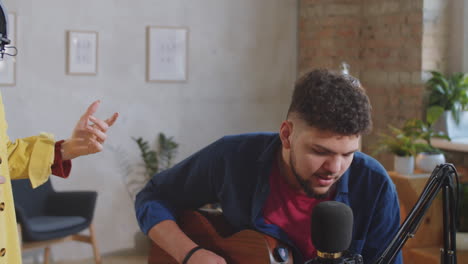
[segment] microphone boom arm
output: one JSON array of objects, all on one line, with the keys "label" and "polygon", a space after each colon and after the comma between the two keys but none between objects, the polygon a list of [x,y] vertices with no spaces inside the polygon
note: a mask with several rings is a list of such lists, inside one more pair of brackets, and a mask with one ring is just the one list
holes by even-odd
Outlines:
[{"label": "microphone boom arm", "polygon": [[441,251],[441,264],[457,264],[456,251],[456,241],[455,210],[455,204],[453,186],[453,175],[458,180],[458,175],[455,168],[452,164],[445,163],[437,166],[432,173],[421,195],[416,203],[399,229],[397,233],[384,252],[377,260],[374,264],[388,264],[392,262],[409,238],[413,238],[426,212],[441,189],[443,193],[443,215],[444,247]]}]

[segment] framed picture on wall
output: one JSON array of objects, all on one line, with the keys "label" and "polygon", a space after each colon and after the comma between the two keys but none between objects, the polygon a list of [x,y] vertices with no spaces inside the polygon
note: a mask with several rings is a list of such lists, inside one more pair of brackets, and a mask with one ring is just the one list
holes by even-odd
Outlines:
[{"label": "framed picture on wall", "polygon": [[12,56],[6,54],[16,54],[17,52],[14,46],[16,46],[16,13],[8,13],[8,29],[7,33],[9,38],[11,42],[7,47],[6,45],[4,58],[0,62],[0,86],[14,86],[16,83],[16,58]]},{"label": "framed picture on wall", "polygon": [[66,35],[67,43],[67,55],[66,70],[67,74],[76,75],[97,75],[97,69],[98,33],[94,31],[67,31],[67,37]]},{"label": "framed picture on wall", "polygon": [[182,27],[173,27],[147,26],[147,74],[146,78],[148,82],[186,82],[188,75],[187,63],[188,51],[188,28]]}]

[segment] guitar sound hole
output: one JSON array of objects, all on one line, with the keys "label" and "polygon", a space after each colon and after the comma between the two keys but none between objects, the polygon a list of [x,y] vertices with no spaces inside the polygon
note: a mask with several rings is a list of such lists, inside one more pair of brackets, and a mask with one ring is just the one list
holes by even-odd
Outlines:
[{"label": "guitar sound hole", "polygon": [[282,247],[278,247],[274,249],[274,257],[276,261],[283,263],[283,262],[287,262],[289,253],[287,248]]}]

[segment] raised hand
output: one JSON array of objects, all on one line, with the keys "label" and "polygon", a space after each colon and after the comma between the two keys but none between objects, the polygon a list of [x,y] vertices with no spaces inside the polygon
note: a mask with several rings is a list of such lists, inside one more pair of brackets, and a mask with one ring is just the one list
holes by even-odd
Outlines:
[{"label": "raised hand", "polygon": [[118,117],[118,113],[114,113],[111,117],[103,121],[95,117],[94,114],[97,110],[100,103],[99,100],[92,103],[78,121],[74,129],[71,137],[63,142],[62,147],[62,160],[69,160],[81,156],[96,153],[102,151],[104,143],[107,137],[106,133],[109,128],[114,124]]}]

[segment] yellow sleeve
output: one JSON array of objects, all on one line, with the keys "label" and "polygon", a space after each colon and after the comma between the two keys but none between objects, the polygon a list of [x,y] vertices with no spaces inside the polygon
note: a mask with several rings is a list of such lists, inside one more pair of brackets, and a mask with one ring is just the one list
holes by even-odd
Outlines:
[{"label": "yellow sleeve", "polygon": [[54,151],[55,141],[52,134],[42,133],[38,136],[34,136],[22,139],[18,139],[14,142],[8,141],[7,146],[9,170],[11,179],[20,179],[29,178],[31,182],[32,187],[35,188],[46,182],[51,174],[51,169],[54,159]]}]

